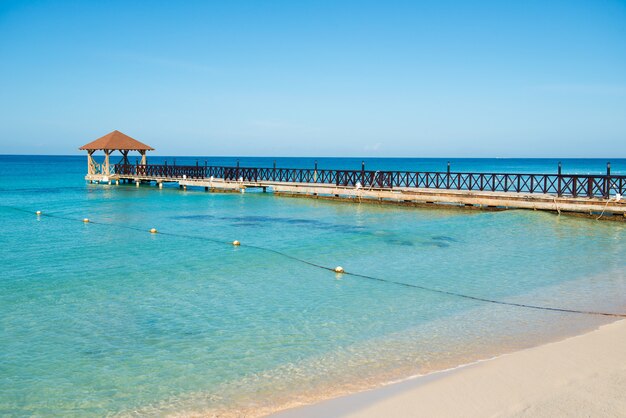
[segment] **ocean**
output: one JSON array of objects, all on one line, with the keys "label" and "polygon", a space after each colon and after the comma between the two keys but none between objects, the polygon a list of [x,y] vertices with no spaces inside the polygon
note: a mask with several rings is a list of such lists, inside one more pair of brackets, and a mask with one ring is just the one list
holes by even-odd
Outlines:
[{"label": "ocean", "polygon": [[[481,298],[577,310],[626,313],[626,224],[528,211],[485,212],[455,209],[426,209],[277,197],[269,193],[225,194],[190,188],[86,184],[86,156],[0,156],[0,416],[53,415],[73,416],[132,415],[256,415],[498,355],[586,331],[615,318],[495,304],[400,285],[396,282]],[[151,163],[193,164],[257,166],[306,167],[360,169],[363,160],[368,170],[445,171],[448,159],[275,158],[229,157],[148,157]],[[556,173],[557,159],[450,159],[452,171],[487,172]],[[563,173],[605,173],[607,160],[562,159]],[[298,260],[368,275],[385,281],[336,274]],[[613,174],[626,174],[626,159],[610,160]],[[241,248],[227,244],[239,239]]]}]

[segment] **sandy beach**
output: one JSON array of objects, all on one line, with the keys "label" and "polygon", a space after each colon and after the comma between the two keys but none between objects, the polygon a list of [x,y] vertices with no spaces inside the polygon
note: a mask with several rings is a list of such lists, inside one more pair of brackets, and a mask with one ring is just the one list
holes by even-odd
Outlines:
[{"label": "sandy beach", "polygon": [[601,327],[588,333],[552,343],[520,351],[450,370],[408,380],[363,392],[277,413],[272,417],[388,417],[474,417],[497,416],[514,417],[521,416],[544,417],[570,416],[579,417],[626,417],[626,321],[622,320]]}]

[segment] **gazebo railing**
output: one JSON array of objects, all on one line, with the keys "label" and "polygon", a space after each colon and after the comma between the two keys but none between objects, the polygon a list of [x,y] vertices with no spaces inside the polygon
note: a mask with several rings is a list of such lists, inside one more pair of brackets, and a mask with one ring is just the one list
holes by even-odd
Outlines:
[{"label": "gazebo railing", "polygon": [[109,171],[107,174],[106,165],[107,164],[94,162],[91,165],[90,169],[90,173],[96,175],[102,175],[109,176],[113,174],[117,174],[116,170],[114,166],[109,166]]},{"label": "gazebo railing", "polygon": [[616,175],[542,174],[516,173],[483,173],[437,172],[380,171],[358,170],[333,170],[298,168],[265,168],[214,166],[146,165],[117,164],[113,167],[116,175],[127,176],[172,179],[206,179],[212,177],[232,181],[257,182],[278,182],[328,184],[343,186],[359,187],[369,189],[420,188],[453,190],[552,194],[559,196],[606,198],[617,193],[626,195],[626,176]]}]

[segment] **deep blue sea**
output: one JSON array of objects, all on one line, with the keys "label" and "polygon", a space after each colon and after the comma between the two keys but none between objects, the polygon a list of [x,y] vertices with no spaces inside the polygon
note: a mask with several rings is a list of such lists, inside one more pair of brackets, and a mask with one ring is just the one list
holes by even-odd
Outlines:
[{"label": "deep blue sea", "polygon": [[[455,209],[426,209],[276,197],[269,193],[208,193],[194,188],[86,184],[86,156],[0,156],[0,416],[207,415],[255,415],[497,355],[581,332],[612,320],[606,317],[498,305],[321,270],[282,254],[379,278],[490,299],[579,310],[626,312],[626,224],[529,211],[484,212]],[[558,159],[451,159],[452,171],[556,173]],[[445,171],[448,159],[367,159],[367,170]],[[320,168],[361,169],[361,158],[276,158],[277,167],[312,167],[316,159]],[[605,173],[607,160],[562,159],[563,173]],[[235,165],[237,157],[198,157],[199,164]],[[240,157],[241,166],[272,166],[274,158]],[[613,174],[626,173],[626,159],[611,160]],[[195,164],[196,157],[176,157],[176,164]],[[174,157],[151,157],[150,163],[174,162]],[[241,248],[227,244],[240,240]],[[149,234],[150,227],[163,233]]]}]

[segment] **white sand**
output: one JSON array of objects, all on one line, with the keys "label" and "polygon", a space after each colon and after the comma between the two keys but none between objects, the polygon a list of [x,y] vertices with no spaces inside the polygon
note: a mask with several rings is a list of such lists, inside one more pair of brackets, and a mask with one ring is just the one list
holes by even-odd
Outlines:
[{"label": "white sand", "polygon": [[380,388],[278,413],[275,417],[334,417],[338,416],[361,417],[492,417],[497,416],[514,417],[518,416],[541,417],[626,417],[626,321],[617,321],[589,333],[451,370],[409,380]]}]

